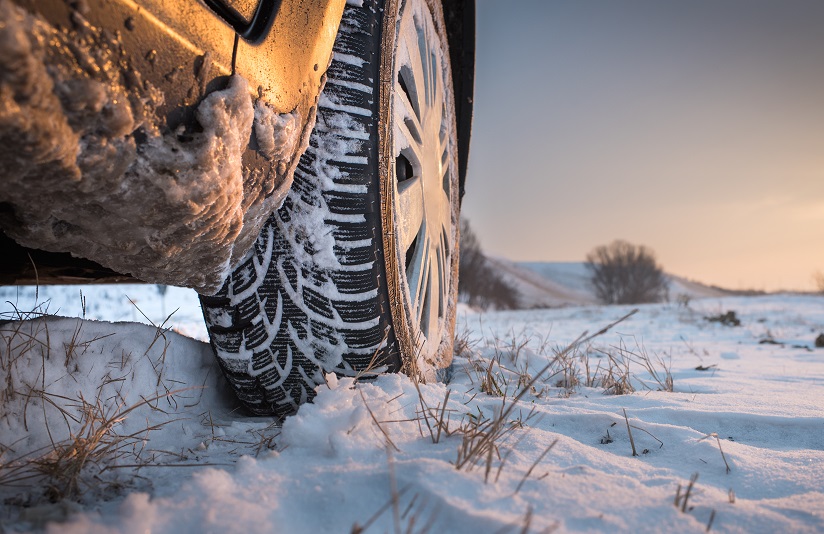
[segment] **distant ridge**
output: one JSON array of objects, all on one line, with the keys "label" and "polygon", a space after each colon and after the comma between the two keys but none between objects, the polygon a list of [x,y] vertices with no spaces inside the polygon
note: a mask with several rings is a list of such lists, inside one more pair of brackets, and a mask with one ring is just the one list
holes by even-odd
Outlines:
[{"label": "distant ridge", "polygon": [[[589,274],[584,262],[515,262],[502,258],[488,258],[493,267],[498,270],[503,278],[516,290],[520,309],[572,306],[597,304],[598,301],[589,282]],[[688,280],[682,277],[666,274],[669,281],[669,297],[672,301],[680,295],[684,295],[692,299],[719,297],[730,295],[730,291]]]}]

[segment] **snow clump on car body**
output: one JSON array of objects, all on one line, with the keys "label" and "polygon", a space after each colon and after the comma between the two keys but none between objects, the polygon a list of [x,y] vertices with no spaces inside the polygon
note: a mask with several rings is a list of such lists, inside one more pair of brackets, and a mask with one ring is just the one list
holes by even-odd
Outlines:
[{"label": "snow clump on car body", "polygon": [[[162,112],[164,94],[132,69],[117,36],[93,26],[74,12],[75,29],[58,28],[5,0],[0,0],[0,167],[5,177],[0,182],[0,229],[24,246],[58,252],[67,251],[148,282],[191,287],[207,295],[217,291],[230,271],[251,247],[268,215],[282,204],[315,119],[311,117],[302,132],[298,112],[278,114],[259,99],[256,106],[246,80],[239,76],[225,77],[225,87],[205,95],[192,107],[195,123],[170,129]],[[270,171],[244,166],[244,155],[254,132],[259,154],[273,163]],[[201,71],[214,68],[207,54],[202,58]]]}]

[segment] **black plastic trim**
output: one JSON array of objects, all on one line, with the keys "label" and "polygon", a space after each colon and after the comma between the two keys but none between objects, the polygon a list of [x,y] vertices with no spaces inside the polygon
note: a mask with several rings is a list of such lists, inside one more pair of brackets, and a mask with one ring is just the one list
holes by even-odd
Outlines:
[{"label": "black plastic trim", "polygon": [[465,186],[470,148],[471,128],[473,119],[475,60],[475,0],[443,0],[443,7],[450,53],[457,124],[459,181],[460,195],[461,200],[465,193]]},{"label": "black plastic trim", "polygon": [[262,41],[269,31],[276,14],[281,4],[281,0],[261,0],[250,22],[235,9],[221,0],[203,0],[206,5],[233,28],[240,37],[253,44]]}]

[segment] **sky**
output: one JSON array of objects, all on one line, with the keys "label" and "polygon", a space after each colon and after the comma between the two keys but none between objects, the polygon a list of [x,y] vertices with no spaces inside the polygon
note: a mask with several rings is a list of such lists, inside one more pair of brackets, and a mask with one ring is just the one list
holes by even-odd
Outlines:
[{"label": "sky", "polygon": [[475,113],[467,189],[462,208],[487,253],[520,261],[582,261],[591,249],[619,238],[651,247],[667,272],[734,289],[814,289],[813,273],[824,270],[824,1],[692,0],[688,2],[632,1],[478,1]]}]

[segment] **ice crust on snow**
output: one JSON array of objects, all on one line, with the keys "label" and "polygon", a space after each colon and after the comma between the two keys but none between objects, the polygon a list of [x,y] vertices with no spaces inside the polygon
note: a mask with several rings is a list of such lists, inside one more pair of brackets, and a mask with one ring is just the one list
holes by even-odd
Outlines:
[{"label": "ice crust on snow", "polygon": [[[249,249],[269,214],[282,203],[314,119],[313,115],[302,132],[298,113],[277,114],[260,99],[255,105],[244,78],[231,76],[226,87],[204,97],[194,112],[199,128],[168,131],[157,111],[165,96],[131,69],[121,55],[117,37],[90,26],[78,11],[72,14],[80,29],[69,31],[55,27],[4,0],[0,4],[0,157],[6,178],[0,182],[0,202],[4,207],[0,228],[24,246],[54,251],[67,251],[146,281],[190,287],[207,294],[217,292],[228,272]],[[270,170],[245,168],[243,159],[253,132],[262,156],[271,162]],[[200,69],[210,69],[207,53]]]}]

